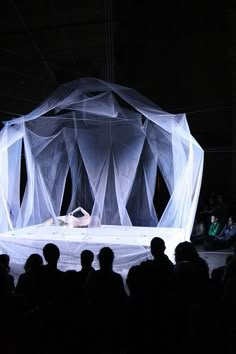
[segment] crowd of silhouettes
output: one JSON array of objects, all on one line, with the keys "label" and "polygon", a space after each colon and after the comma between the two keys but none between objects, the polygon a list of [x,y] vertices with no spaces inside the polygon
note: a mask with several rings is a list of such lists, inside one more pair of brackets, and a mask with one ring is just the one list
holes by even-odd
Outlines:
[{"label": "crowd of silhouettes", "polygon": [[125,279],[113,270],[114,254],[112,249],[108,247],[101,248],[98,255],[99,270],[93,268],[94,254],[89,250],[82,250],[81,255],[81,271],[70,270],[64,272],[58,269],[60,251],[56,244],[48,243],[43,247],[43,257],[38,254],[31,254],[26,261],[23,274],[21,274],[15,284],[10,268],[10,257],[5,254],[0,255],[0,306],[1,346],[4,353],[68,353],[76,351],[78,353],[124,354],[145,353],[207,353],[234,353],[234,335],[236,330],[234,305],[236,293],[236,245],[232,249],[232,255],[227,257],[225,265],[213,270],[210,275],[207,262],[200,256],[191,242],[182,242],[175,248],[175,264],[165,255],[165,243],[162,238],[156,237],[151,240],[150,249],[152,258],[130,268]]}]

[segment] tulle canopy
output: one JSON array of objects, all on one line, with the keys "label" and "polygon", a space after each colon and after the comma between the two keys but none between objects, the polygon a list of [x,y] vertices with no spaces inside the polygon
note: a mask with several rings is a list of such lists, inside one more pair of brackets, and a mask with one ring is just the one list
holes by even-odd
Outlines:
[{"label": "tulle canopy", "polygon": [[[47,99],[29,114],[6,122],[0,133],[0,232],[42,223],[49,218],[60,215],[63,201],[68,198],[68,213],[80,205],[92,215],[91,227],[100,225],[153,226],[185,229],[185,236],[189,237],[193,223],[197,205],[201,182],[203,165],[203,150],[190,133],[185,114],[169,114],[132,89],[96,79],[90,78],[78,80],[62,85]],[[157,170],[161,173],[171,197],[162,216],[158,217],[153,202],[156,185]],[[65,187],[70,179],[70,191]],[[24,177],[22,172],[23,164],[26,171]],[[24,178],[27,184],[22,187]]]}]

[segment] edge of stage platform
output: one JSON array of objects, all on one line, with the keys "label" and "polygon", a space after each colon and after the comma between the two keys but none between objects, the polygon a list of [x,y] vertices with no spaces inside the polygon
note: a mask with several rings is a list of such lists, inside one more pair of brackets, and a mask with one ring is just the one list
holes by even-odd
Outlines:
[{"label": "edge of stage platform", "polygon": [[0,239],[2,240],[11,239],[12,241],[21,239],[36,240],[47,240],[74,241],[81,242],[86,241],[86,243],[99,243],[122,244],[150,246],[150,242],[153,237],[161,237],[167,242],[174,237],[179,240],[184,240],[184,229],[178,228],[145,227],[133,226],[100,225],[100,227],[88,228],[72,228],[60,226],[50,226],[35,225],[24,228],[17,229],[2,233],[0,233]]},{"label": "edge of stage platform", "polygon": [[58,267],[64,271],[73,269],[80,270],[80,255],[83,249],[88,249],[92,250],[95,256],[94,261],[94,266],[96,270],[99,265],[96,257],[102,247],[107,246],[112,248],[115,255],[114,270],[122,274],[126,274],[129,268],[134,265],[139,264],[143,261],[151,257],[149,245],[153,237],[157,236],[164,239],[166,247],[166,253],[173,262],[174,260],[174,250],[178,243],[184,241],[184,229],[165,228],[153,227],[143,227],[104,225],[94,228],[73,228],[58,226],[49,226],[36,225],[24,228],[17,229],[0,234],[0,253],[7,253],[10,257],[10,265],[12,274],[17,278],[24,270],[24,263],[31,253],[37,253],[42,255],[42,250],[46,243],[54,243],[60,248],[60,257]]}]

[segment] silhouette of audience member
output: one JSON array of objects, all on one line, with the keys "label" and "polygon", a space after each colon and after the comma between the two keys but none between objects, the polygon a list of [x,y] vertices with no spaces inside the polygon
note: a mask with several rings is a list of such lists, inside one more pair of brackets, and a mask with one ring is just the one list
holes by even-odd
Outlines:
[{"label": "silhouette of audience member", "polygon": [[[170,350],[170,347],[167,348],[167,334],[171,334],[170,324],[173,314],[174,278],[174,266],[165,253],[165,243],[163,239],[159,237],[154,237],[151,241],[150,248],[153,259],[142,262],[139,266],[131,267],[128,273],[127,282],[131,295],[130,308],[130,326],[132,329],[132,335],[130,332],[130,339],[132,342],[132,348],[137,351],[139,349],[144,352],[152,352],[155,348],[156,344],[151,340],[155,337],[159,344],[158,348],[165,347]],[[138,326],[140,322],[145,324],[145,328]],[[140,339],[137,346],[137,332]],[[153,318],[155,318],[155,327],[153,327]]]},{"label": "silhouette of audience member", "polygon": [[216,207],[215,211],[217,214],[219,218],[220,223],[223,225],[227,223],[227,218],[229,214],[229,207],[227,203],[225,201],[222,194],[217,194],[216,197]]},{"label": "silhouette of audience member", "polygon": [[5,266],[8,271],[9,283],[9,288],[8,290],[10,294],[13,294],[15,290],[14,278],[10,273],[10,259],[9,255],[5,254],[1,254],[0,257],[0,264],[4,266]]},{"label": "silhouette of audience member", "polygon": [[[90,345],[92,336],[91,324],[92,316],[95,314],[90,314],[87,292],[87,287],[90,276],[96,270],[91,266],[94,259],[94,255],[92,251],[88,250],[83,250],[80,255],[82,269],[78,272],[74,270],[69,270],[64,273],[64,284],[63,303],[61,307],[61,314],[60,318],[68,325],[63,330],[63,334],[61,334],[61,338],[65,338],[66,352],[72,352],[77,345],[79,340],[81,352],[87,353],[87,350]],[[70,338],[70,344],[67,339],[67,338]]]},{"label": "silhouette of audience member", "polygon": [[127,275],[126,282],[128,287],[129,293],[130,298],[134,298],[138,297],[143,289],[141,284],[140,283],[141,271],[140,273],[141,268],[140,265],[135,265],[130,268]]},{"label": "silhouette of audience member", "polygon": [[164,253],[166,248],[165,243],[163,239],[159,237],[154,237],[151,241],[150,245],[151,253],[154,259],[153,262],[153,264],[159,263],[161,267],[161,264],[166,268],[172,271],[174,267],[173,263],[169,260],[168,256]]},{"label": "silhouette of audience member", "polygon": [[[176,333],[180,340],[181,346],[187,348],[194,343],[196,344],[196,352],[200,352],[204,346],[205,347],[207,354],[212,346],[212,341],[211,339],[218,327],[219,322],[215,313],[216,308],[215,295],[212,288],[209,276],[209,270],[207,262],[199,256],[193,245],[189,242],[185,241],[176,246],[175,253],[176,265],[175,270],[176,288],[177,292],[176,297],[177,302],[176,305],[177,327],[180,331]],[[220,317],[218,312],[217,315]]]},{"label": "silhouette of audience member", "polygon": [[225,270],[227,266],[234,258],[234,256],[232,255],[228,255],[225,260],[225,265],[218,267],[212,270],[211,275],[212,282],[214,283],[214,284],[219,290],[220,291],[223,284],[225,272]]},{"label": "silhouette of audience member", "polygon": [[153,260],[148,260],[141,263],[141,267],[143,267],[144,278],[146,279],[145,283],[146,291],[153,292],[155,293],[157,289],[157,291],[160,296],[160,287],[166,290],[172,283],[173,277],[173,271],[174,267],[173,263],[169,260],[168,256],[164,253],[166,248],[165,243],[163,239],[159,237],[155,237],[151,240],[150,247],[151,253],[153,257]]},{"label": "silhouette of audience member", "polygon": [[229,338],[229,342],[231,342],[232,347],[230,352],[234,353],[235,347],[235,331],[236,327],[235,322],[236,311],[235,307],[236,287],[236,264],[235,249],[236,247],[234,243],[234,255],[230,258],[225,267],[223,278],[223,297],[222,301],[224,312],[224,316],[225,330]]},{"label": "silhouette of audience member", "polygon": [[57,267],[60,255],[60,250],[54,243],[49,243],[44,246],[43,251],[43,255],[47,265],[43,265],[40,271],[40,299],[43,304],[48,304],[52,303],[57,300],[61,297],[63,288],[64,273],[60,270]]},{"label": "silhouette of audience member", "polygon": [[[213,300],[213,297],[209,291],[209,287],[201,285],[203,284],[208,285],[206,283],[199,281],[199,270],[195,262],[185,261],[177,261],[174,272],[175,276],[176,292],[174,300],[175,306],[174,312],[175,312],[176,327],[175,334],[179,348],[178,352],[189,354],[189,347],[191,353],[198,353],[202,351],[203,345],[205,350],[204,353],[208,353],[209,348],[211,344],[212,333],[210,339],[208,334],[212,331],[213,325],[211,325],[211,312],[209,309]],[[192,348],[192,343],[194,343],[195,349]],[[207,321],[205,318],[206,315]]]},{"label": "silhouette of audience member", "polygon": [[123,341],[125,330],[125,315],[127,296],[125,292],[123,281],[121,275],[113,271],[113,266],[114,254],[111,248],[107,247],[103,247],[99,252],[98,257],[100,269],[91,273],[89,278],[87,287],[88,291],[88,296],[90,303],[89,308],[93,317],[99,319],[99,323],[93,341],[94,349],[112,353],[123,345]]},{"label": "silhouette of audience member", "polygon": [[9,295],[9,276],[8,269],[2,264],[0,264],[0,297],[6,296]]},{"label": "silhouette of audience member", "polygon": [[233,247],[233,255],[229,255],[226,259],[226,264],[224,268],[223,281],[225,284],[229,279],[236,278],[236,242],[234,242]]},{"label": "silhouette of audience member", "polygon": [[201,209],[200,214],[204,219],[207,230],[210,224],[210,219],[211,215],[215,214],[216,212],[216,205],[215,198],[212,194],[208,199],[207,203],[204,204],[202,211]]},{"label": "silhouette of audience member", "polygon": [[175,278],[176,284],[177,298],[177,302],[179,306],[179,310],[183,313],[183,307],[188,308],[194,300],[195,302],[195,297],[197,293],[197,270],[194,264],[191,262],[184,260],[186,261],[179,261],[176,265],[174,271]]},{"label": "silhouette of audience member", "polygon": [[99,252],[98,257],[100,269],[92,273],[89,280],[90,295],[93,300],[97,303],[103,304],[107,309],[111,304],[112,308],[114,304],[121,305],[126,298],[126,294],[124,288],[123,280],[120,274],[113,271],[114,254],[111,248],[107,247],[103,247]]},{"label": "silhouette of audience member", "polygon": [[26,301],[26,304],[31,307],[38,305],[39,301],[39,291],[40,293],[39,284],[39,278],[41,269],[43,265],[43,258],[38,254],[31,254],[27,259],[24,266],[25,272],[26,273],[21,274],[19,277],[16,288],[16,293],[19,294],[23,295]]},{"label": "silhouette of audience member", "polygon": [[[137,295],[142,297],[151,296],[155,296],[157,291],[160,297],[161,291],[162,290],[167,288],[173,280],[173,272],[174,266],[165,253],[165,243],[162,238],[158,237],[154,237],[151,241],[150,248],[153,259],[149,260],[143,262],[138,266],[131,267],[128,273],[127,278],[127,284],[131,293],[135,296]],[[136,291],[139,294],[135,294]]]},{"label": "silhouette of audience member", "polygon": [[9,272],[6,266],[0,263],[0,309],[1,319],[0,323],[1,343],[1,353],[21,353],[25,352],[25,343],[23,339],[25,336],[25,310],[23,298],[20,296],[16,296],[11,292],[9,292],[9,282],[11,281],[9,277]]},{"label": "silhouette of audience member", "polygon": [[206,229],[203,216],[199,215],[197,215],[195,219],[192,232],[191,237],[190,239],[193,244],[196,245],[203,243],[206,237]]},{"label": "silhouette of audience member", "polygon": [[175,249],[175,260],[177,265],[180,262],[185,261],[189,262],[194,265],[199,276],[199,280],[206,281],[210,280],[209,279],[209,270],[207,262],[202,258],[200,257],[195,248],[191,242],[184,241],[184,242],[178,244]]},{"label": "silhouette of audience member", "polygon": [[79,301],[86,301],[85,296],[86,298],[86,287],[90,276],[95,270],[92,266],[93,261],[94,259],[94,255],[92,251],[88,250],[83,250],[81,253],[80,257],[81,261],[81,270],[77,272],[74,270],[70,270],[65,272],[65,289],[67,293],[66,295],[67,297],[71,297],[71,301],[73,299],[76,303]]},{"label": "silhouette of audience member", "polygon": [[94,255],[92,251],[88,250],[83,250],[81,253],[80,260],[81,258],[81,269],[77,274],[77,278],[81,289],[85,288],[85,287],[87,284],[88,280],[91,275],[95,270],[92,266],[92,264],[94,260]]},{"label": "silhouette of audience member", "polygon": [[218,267],[212,270],[211,277],[213,281],[218,283],[221,284],[223,283],[225,275],[225,272],[228,264],[229,264],[236,261],[236,242],[234,242],[232,246],[233,252],[233,254],[230,254],[226,257],[225,261],[225,265]]}]

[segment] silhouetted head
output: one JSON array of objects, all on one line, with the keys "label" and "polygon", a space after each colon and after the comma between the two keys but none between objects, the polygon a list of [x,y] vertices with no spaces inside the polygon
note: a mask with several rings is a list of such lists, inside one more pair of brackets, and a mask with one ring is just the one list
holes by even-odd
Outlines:
[{"label": "silhouetted head", "polygon": [[176,263],[183,261],[187,261],[192,262],[196,260],[199,257],[197,252],[195,248],[191,242],[184,241],[184,242],[178,244],[175,249],[175,259]]},{"label": "silhouetted head", "polygon": [[92,266],[92,263],[94,259],[94,255],[92,251],[88,250],[83,250],[81,253],[81,264],[82,268],[88,268]]},{"label": "silhouetted head", "polygon": [[228,280],[233,278],[236,279],[236,261],[234,259],[229,262],[228,263],[225,268],[224,279],[224,281]]},{"label": "silhouetted head", "polygon": [[99,265],[100,263],[100,268],[105,269],[112,269],[112,266],[114,258],[114,254],[111,248],[107,247],[102,247],[98,255]]},{"label": "silhouetted head", "polygon": [[5,254],[1,254],[0,257],[0,264],[4,266],[8,269],[8,271],[10,270],[9,263],[10,263],[10,259],[9,255]]},{"label": "silhouetted head", "polygon": [[137,294],[138,291],[140,287],[140,278],[141,268],[139,265],[135,265],[130,268],[127,276],[126,281],[128,287],[131,295],[136,294]]},{"label": "silhouetted head", "polygon": [[1,296],[6,295],[8,294],[9,286],[9,273],[6,266],[2,264],[0,264],[0,294]]},{"label": "silhouetted head", "polygon": [[31,271],[35,271],[39,269],[43,264],[43,258],[38,254],[31,254],[27,259],[24,266],[25,272]]},{"label": "silhouetted head", "polygon": [[225,265],[227,265],[233,261],[235,261],[235,257],[234,259],[235,256],[231,254],[230,254],[226,257],[225,261]]},{"label": "silhouetted head", "polygon": [[45,259],[47,263],[52,265],[56,265],[58,261],[60,256],[60,252],[58,247],[55,244],[49,243],[45,245],[43,249],[43,254]]},{"label": "silhouetted head", "polygon": [[164,240],[162,238],[158,237],[154,237],[151,241],[150,245],[151,251],[152,254],[154,258],[155,258],[159,256],[164,254],[165,249],[166,249]]}]

